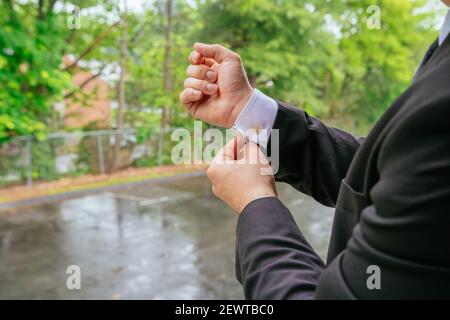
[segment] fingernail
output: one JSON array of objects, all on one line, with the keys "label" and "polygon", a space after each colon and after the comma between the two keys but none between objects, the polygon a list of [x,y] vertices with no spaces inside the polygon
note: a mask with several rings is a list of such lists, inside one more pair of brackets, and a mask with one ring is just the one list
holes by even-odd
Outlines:
[{"label": "fingernail", "polygon": [[215,80],[215,72],[210,70],[210,71],[207,72],[206,75],[207,78],[212,81]]},{"label": "fingernail", "polygon": [[214,84],[209,83],[208,85],[207,83],[207,87],[206,85],[208,91],[210,92],[214,92],[216,89],[216,85]]},{"label": "fingernail", "polygon": [[194,52],[192,56],[192,57],[194,61],[198,61],[201,57],[199,53],[198,52]]}]

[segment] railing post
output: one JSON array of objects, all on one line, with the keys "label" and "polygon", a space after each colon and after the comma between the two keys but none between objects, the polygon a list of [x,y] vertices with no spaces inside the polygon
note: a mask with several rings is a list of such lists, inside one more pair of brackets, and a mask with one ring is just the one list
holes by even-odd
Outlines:
[{"label": "railing post", "polygon": [[26,142],[26,146],[25,150],[26,154],[25,153],[26,161],[26,167],[27,185],[30,190],[31,189],[33,188],[32,166],[32,142],[31,137],[27,137]]},{"label": "railing post", "polygon": [[158,144],[158,165],[160,166],[162,165],[163,149],[164,130],[165,129],[160,129],[159,139]]},{"label": "railing post", "polygon": [[97,137],[98,154],[99,164],[99,169],[101,174],[104,175],[105,173],[104,153],[103,148],[102,136],[99,134],[98,134]]}]

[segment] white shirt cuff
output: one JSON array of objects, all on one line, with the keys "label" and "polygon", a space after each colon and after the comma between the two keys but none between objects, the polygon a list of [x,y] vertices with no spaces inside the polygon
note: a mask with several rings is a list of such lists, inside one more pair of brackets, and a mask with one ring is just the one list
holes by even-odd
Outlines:
[{"label": "white shirt cuff", "polygon": [[238,116],[233,128],[251,141],[258,144],[264,148],[267,148],[268,139],[269,139],[278,110],[278,105],[273,99],[265,95],[257,89],[254,89],[253,93],[247,104]]}]

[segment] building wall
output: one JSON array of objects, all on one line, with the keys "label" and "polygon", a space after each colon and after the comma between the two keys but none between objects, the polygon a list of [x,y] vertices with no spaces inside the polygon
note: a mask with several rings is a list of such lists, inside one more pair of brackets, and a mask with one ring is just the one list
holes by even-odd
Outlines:
[{"label": "building wall", "polygon": [[[83,94],[77,94],[73,97],[65,100],[64,123],[65,127],[72,128],[84,128],[88,127],[94,129],[99,129],[110,128],[111,111],[110,90],[109,85],[105,81],[98,77],[90,81],[82,90]],[[78,69],[73,78],[74,85],[79,86],[87,79],[92,77],[92,73]]]}]

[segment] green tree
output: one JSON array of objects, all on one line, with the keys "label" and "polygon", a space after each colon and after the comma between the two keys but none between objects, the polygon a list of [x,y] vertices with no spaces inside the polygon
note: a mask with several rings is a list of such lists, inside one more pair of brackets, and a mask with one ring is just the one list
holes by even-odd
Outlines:
[{"label": "green tree", "polygon": [[159,127],[191,125],[190,117],[181,107],[178,100],[178,96],[182,89],[187,65],[187,57],[192,49],[192,44],[201,30],[201,24],[198,9],[188,0],[171,0],[171,14],[170,35],[168,36],[167,2],[158,0],[153,2],[143,13],[139,13],[129,19],[130,37],[127,86],[127,96],[128,108],[125,117],[129,126],[140,126],[144,124],[141,120],[148,119],[146,126],[155,130]]},{"label": "green tree", "polygon": [[335,67],[339,58],[337,50],[337,39],[325,27],[324,13],[308,1],[295,1],[247,0],[243,1],[231,0],[209,0],[202,6],[202,16],[204,20],[204,30],[200,38],[206,42],[220,42],[237,51],[242,57],[251,83],[271,95],[316,113],[326,113],[326,106],[323,97],[323,91],[330,90],[329,73],[340,73]]},{"label": "green tree", "polygon": [[[423,10],[426,1],[393,0],[345,0],[328,2],[313,0],[206,0],[201,6],[204,28],[198,39],[207,42],[224,43],[241,54],[252,84],[270,95],[303,108],[311,114],[315,114],[336,123],[343,123],[354,129],[358,127],[360,132],[366,132],[368,128],[406,87],[410,82],[414,71],[429,42],[433,40],[430,34],[434,31],[429,22],[435,17],[435,11]],[[372,13],[367,9],[374,4],[381,9],[381,30],[369,28],[367,22]]]},{"label": "green tree", "polygon": [[[93,59],[101,57],[100,61],[111,61],[110,56],[104,50],[107,44],[100,46],[113,32],[116,24],[111,24],[107,21],[108,10],[112,10],[114,1],[88,1],[84,0],[72,1],[59,0],[51,1],[21,1],[5,0],[0,3],[0,82],[2,86],[0,92],[0,143],[7,141],[13,136],[31,134],[41,138],[45,135],[52,120],[52,113],[54,104],[74,95],[78,90],[71,85],[71,78],[75,67],[79,61]],[[85,9],[100,4],[104,6],[103,19],[99,19],[99,13],[92,18],[83,19],[84,27],[90,26],[90,32],[81,32],[67,27],[67,17],[71,12],[66,9],[75,5]],[[63,66],[63,58],[65,54],[72,54],[75,58],[72,64]],[[64,8],[56,11],[57,4]]]},{"label": "green tree", "polygon": [[[337,107],[339,112],[352,114],[357,123],[366,127],[378,119],[385,110],[402,92],[411,82],[415,71],[426,49],[437,35],[431,26],[431,22],[435,18],[434,13],[421,10],[427,1],[420,1],[398,0],[394,1],[382,0],[375,1],[363,0],[345,2],[345,7],[337,21],[340,25],[341,37],[339,43],[339,50],[344,56],[342,67],[344,78],[340,90],[341,98]],[[367,24],[372,15],[377,13],[366,9],[375,4],[379,10],[381,20],[380,29],[373,29]]]},{"label": "green tree", "polygon": [[47,121],[52,110],[55,99],[62,99],[64,89],[68,87],[70,79],[67,73],[59,69],[62,62],[61,52],[64,45],[63,37],[64,23],[63,19],[53,13],[52,8],[37,7],[32,3],[18,5],[11,1],[1,1],[0,6],[0,19],[1,23],[0,34],[0,82],[2,86],[0,93],[0,143],[6,141],[12,136],[27,134],[34,134],[41,136],[45,133]]}]

